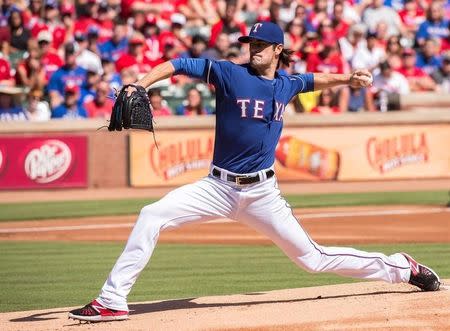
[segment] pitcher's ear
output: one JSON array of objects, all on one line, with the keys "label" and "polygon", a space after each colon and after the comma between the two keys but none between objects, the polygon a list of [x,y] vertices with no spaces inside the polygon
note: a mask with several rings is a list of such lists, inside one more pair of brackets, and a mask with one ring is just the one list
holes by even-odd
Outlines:
[{"label": "pitcher's ear", "polygon": [[275,51],[277,55],[280,55],[282,52],[284,48],[283,45],[279,44],[277,45],[275,45]]}]

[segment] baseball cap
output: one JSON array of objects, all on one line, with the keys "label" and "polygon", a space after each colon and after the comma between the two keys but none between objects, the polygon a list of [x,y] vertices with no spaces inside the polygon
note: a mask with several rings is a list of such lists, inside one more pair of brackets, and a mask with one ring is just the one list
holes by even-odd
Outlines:
[{"label": "baseball cap", "polygon": [[77,93],[79,91],[79,87],[73,82],[67,82],[67,84],[64,89],[65,93]]},{"label": "baseball cap", "polygon": [[264,41],[268,43],[275,44],[284,44],[284,34],[281,28],[277,24],[270,22],[258,22],[251,27],[250,32],[248,36],[242,36],[237,39],[242,43],[249,43],[253,39]]},{"label": "baseball cap", "polygon": [[137,63],[136,59],[132,56],[127,54],[125,54],[118,59],[115,64],[116,66],[116,71],[120,73],[121,71],[125,69],[133,66],[137,64]]},{"label": "baseball cap", "polygon": [[182,26],[186,24],[186,18],[183,14],[179,13],[175,13],[171,15],[171,20],[172,24],[178,24]]},{"label": "baseball cap", "polygon": [[46,41],[47,42],[52,42],[52,34],[47,30],[43,30],[38,33],[37,38],[38,42]]}]

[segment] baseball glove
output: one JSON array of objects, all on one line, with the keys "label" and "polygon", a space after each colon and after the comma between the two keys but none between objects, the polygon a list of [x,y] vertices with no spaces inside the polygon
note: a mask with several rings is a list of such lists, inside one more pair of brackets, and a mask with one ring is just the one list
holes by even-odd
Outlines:
[{"label": "baseball glove", "polygon": [[[112,111],[110,121],[108,128],[109,131],[128,129],[132,128],[137,129],[147,130],[154,133],[153,122],[153,117],[152,108],[146,91],[143,87],[138,85],[128,84],[129,85],[124,85],[117,95]],[[134,87],[134,88],[129,97],[128,95],[127,88],[130,86]]]}]

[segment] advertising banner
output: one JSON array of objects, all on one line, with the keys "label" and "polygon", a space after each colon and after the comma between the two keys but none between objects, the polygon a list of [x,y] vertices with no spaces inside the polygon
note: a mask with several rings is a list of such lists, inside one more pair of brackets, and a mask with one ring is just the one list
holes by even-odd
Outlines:
[{"label": "advertising banner", "polygon": [[330,180],[335,179],[340,181],[355,180],[370,180],[424,178],[450,178],[450,125],[437,125],[376,126],[353,127],[299,128],[286,128],[277,147],[276,167],[279,180]]},{"label": "advertising banner", "polygon": [[[348,127],[288,128],[284,129],[275,153],[275,167],[279,181],[321,181],[337,180],[341,181],[425,178],[450,178],[450,125],[436,125],[374,126]],[[179,185],[189,183],[207,175],[212,157],[214,142],[214,132],[210,130],[195,130],[183,131],[175,131],[157,132],[158,149],[149,133],[134,132],[130,133],[130,182],[132,186],[152,186]]]},{"label": "advertising banner", "polygon": [[192,182],[208,174],[210,163],[212,159],[214,143],[214,132],[211,130],[196,130],[182,131],[175,131],[157,132],[157,138],[158,144],[155,145],[152,135],[145,132],[130,132],[130,185],[135,187],[146,186],[167,186],[184,184]]},{"label": "advertising banner", "polygon": [[77,136],[51,136],[37,135],[35,136],[22,137],[12,136],[0,136],[0,189],[32,189],[87,187],[87,137]]}]

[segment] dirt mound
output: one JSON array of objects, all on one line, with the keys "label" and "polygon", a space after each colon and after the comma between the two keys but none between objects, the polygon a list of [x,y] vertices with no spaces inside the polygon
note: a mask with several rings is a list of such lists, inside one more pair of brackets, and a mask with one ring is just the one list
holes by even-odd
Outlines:
[{"label": "dirt mound", "polygon": [[[138,303],[130,304],[131,318],[127,321],[80,325],[72,320],[67,320],[67,311],[71,308],[63,308],[35,311],[4,313],[0,314],[0,328],[5,331],[12,330],[104,330],[108,331],[119,330],[234,330],[350,330],[374,329],[441,330],[450,329],[450,293],[448,285],[442,286],[443,290],[436,292],[420,292],[414,287],[404,284],[391,285],[381,282],[365,282],[359,283],[273,291],[224,296],[206,297]],[[444,284],[450,284],[450,280],[444,280]]]}]

